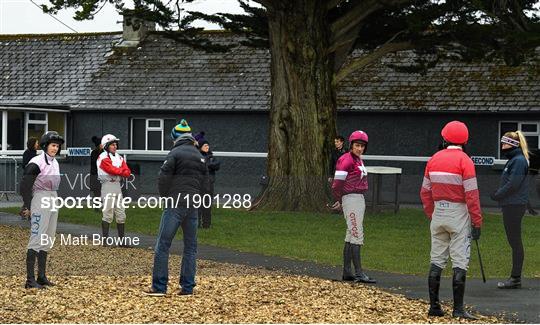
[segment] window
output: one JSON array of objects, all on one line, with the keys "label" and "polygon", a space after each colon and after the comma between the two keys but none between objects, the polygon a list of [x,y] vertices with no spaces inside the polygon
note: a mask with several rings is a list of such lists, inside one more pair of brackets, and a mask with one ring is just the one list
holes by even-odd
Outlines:
[{"label": "window", "polygon": [[153,119],[133,118],[131,121],[131,149],[136,150],[169,150],[172,144],[172,140],[170,137],[170,131],[176,124],[176,119]]},{"label": "window", "polygon": [[[523,133],[526,139],[530,150],[539,148],[540,138],[540,122],[529,121],[525,122],[511,121],[504,121],[500,123],[499,140],[506,132],[519,130]],[[499,147],[499,157],[501,157],[500,152],[500,144]]]},{"label": "window", "polygon": [[146,121],[143,119],[134,119],[132,120],[131,131],[131,148],[135,150],[146,150],[146,132],[145,125]]},{"label": "window", "polygon": [[25,136],[24,117],[24,113],[19,111],[8,111],[8,118],[7,141],[7,150],[25,150]]},{"label": "window", "polygon": [[[16,111],[11,110],[0,112],[2,122],[5,117],[8,123],[2,123],[1,131],[2,142],[0,140],[0,147],[6,146],[8,150],[25,150],[27,141],[29,137],[35,137],[39,139],[46,131],[51,130],[57,131],[65,140],[66,120],[66,114],[62,112]],[[66,148],[64,143],[63,148]]]},{"label": "window", "polygon": [[26,129],[25,140],[26,140],[32,137],[39,139],[47,130],[47,113],[40,113],[26,112],[26,126],[25,131]]},{"label": "window", "polygon": [[163,132],[163,120],[158,120],[148,119],[146,120],[147,140],[147,150],[163,150],[162,146]]},{"label": "window", "polygon": [[5,134],[3,133],[4,129],[8,130],[4,127],[4,120],[7,119],[7,111],[0,111],[0,150],[5,150],[7,146],[7,134]]},{"label": "window", "polygon": [[[57,112],[48,112],[47,115],[48,121],[48,125],[47,129],[50,131],[55,131],[59,133],[64,139],[66,139],[65,134],[66,136],[66,114]],[[67,148],[66,147],[66,141],[62,146],[63,149]]]}]

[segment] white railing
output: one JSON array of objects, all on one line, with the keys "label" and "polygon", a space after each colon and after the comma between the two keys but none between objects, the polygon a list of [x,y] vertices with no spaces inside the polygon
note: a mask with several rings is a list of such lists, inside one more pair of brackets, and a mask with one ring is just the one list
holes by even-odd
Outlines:
[{"label": "white railing", "polygon": [[18,174],[17,161],[15,157],[9,156],[0,156],[0,174],[2,177],[0,180],[0,197],[5,196],[7,200],[8,198],[7,194],[14,194],[17,192],[18,182]]},{"label": "white railing", "polygon": [[[430,157],[420,156],[398,156],[376,155],[365,155],[361,157],[368,161],[382,161],[423,162],[427,162]],[[236,152],[214,151],[213,155],[220,157],[256,158],[267,158],[268,153],[262,152]],[[131,155],[146,156],[166,156],[169,151],[161,150],[139,150],[119,149],[118,152],[126,157],[126,161]],[[6,151],[0,151],[0,156],[22,156],[24,151],[22,150],[10,150]],[[495,159],[493,164],[498,165],[505,164],[508,160],[500,159]],[[63,149],[60,154],[63,156],[68,156],[68,151]]]},{"label": "white railing", "polygon": [[[268,153],[254,152],[233,152],[213,151],[214,156],[225,157],[230,157],[253,158],[266,158]],[[152,156],[166,156],[169,151],[157,150],[127,150],[119,149],[118,152],[123,155],[131,155]]]}]

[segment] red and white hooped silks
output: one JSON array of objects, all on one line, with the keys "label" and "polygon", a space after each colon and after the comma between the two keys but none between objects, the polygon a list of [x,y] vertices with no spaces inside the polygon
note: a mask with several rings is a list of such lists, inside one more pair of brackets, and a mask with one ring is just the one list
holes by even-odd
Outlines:
[{"label": "red and white hooped silks", "polygon": [[449,147],[436,153],[428,162],[425,170],[423,182],[420,194],[426,216],[431,220],[434,210],[434,203],[437,201],[446,201],[458,203],[465,203],[472,220],[473,226],[480,227],[482,224],[482,218],[476,174],[474,165],[471,159],[462,151],[461,147],[455,146],[449,146]]}]

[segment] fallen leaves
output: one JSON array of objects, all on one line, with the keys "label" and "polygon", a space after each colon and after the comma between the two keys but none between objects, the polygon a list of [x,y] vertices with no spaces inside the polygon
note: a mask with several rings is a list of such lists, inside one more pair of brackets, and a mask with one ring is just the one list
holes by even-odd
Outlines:
[{"label": "fallen leaves", "polygon": [[[434,319],[427,317],[427,303],[419,300],[413,300],[372,287],[286,274],[257,268],[198,260],[197,284],[194,296],[181,296],[177,294],[180,257],[171,255],[169,290],[167,296],[159,298],[143,296],[142,291],[150,286],[153,255],[151,251],[140,249],[106,248],[87,246],[55,246],[50,254],[49,277],[57,285],[46,290],[24,290],[25,272],[24,261],[28,231],[20,228],[0,226],[0,303],[2,307],[0,314],[0,323],[232,323],[430,323],[435,322],[454,323],[458,320],[447,317]],[[492,323],[502,321],[493,317],[483,317],[479,323]]]}]

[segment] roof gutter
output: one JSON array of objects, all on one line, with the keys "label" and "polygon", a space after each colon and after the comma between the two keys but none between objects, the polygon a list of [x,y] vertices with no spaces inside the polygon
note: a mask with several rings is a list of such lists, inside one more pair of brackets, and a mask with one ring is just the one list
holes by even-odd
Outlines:
[{"label": "roof gutter", "polygon": [[0,105],[0,110],[8,110],[15,111],[13,110],[22,111],[35,111],[54,112],[58,112],[69,113],[70,111],[69,107],[63,108],[51,108],[35,106],[27,106],[23,105],[19,106],[20,105],[12,106],[8,106],[2,105],[1,107]]}]

